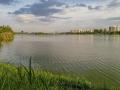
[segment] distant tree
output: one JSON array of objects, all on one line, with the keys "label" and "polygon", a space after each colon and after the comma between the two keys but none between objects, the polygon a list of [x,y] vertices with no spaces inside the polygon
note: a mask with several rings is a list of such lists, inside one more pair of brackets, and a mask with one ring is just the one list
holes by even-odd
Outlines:
[{"label": "distant tree", "polygon": [[23,29],[21,32],[22,33],[24,33]]}]

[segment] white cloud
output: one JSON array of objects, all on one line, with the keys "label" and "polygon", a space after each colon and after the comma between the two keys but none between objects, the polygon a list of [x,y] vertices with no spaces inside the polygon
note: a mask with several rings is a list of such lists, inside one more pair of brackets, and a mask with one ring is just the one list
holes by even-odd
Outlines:
[{"label": "white cloud", "polygon": [[109,8],[108,8],[104,6],[105,7],[103,7],[99,10],[90,10],[86,7],[75,7],[65,8],[63,12],[62,13],[54,14],[53,16],[64,18],[67,17],[71,17],[72,20],[89,21],[91,20],[92,21],[99,19],[97,20],[102,19],[106,19],[112,17],[119,17],[120,15],[120,11],[119,13],[120,7],[114,8],[114,12],[113,14],[113,9]]},{"label": "white cloud", "polygon": [[40,21],[38,20],[45,17],[36,17],[35,15],[31,14],[19,14],[21,15],[17,15],[16,19],[18,20],[16,21],[27,23],[36,22]]}]

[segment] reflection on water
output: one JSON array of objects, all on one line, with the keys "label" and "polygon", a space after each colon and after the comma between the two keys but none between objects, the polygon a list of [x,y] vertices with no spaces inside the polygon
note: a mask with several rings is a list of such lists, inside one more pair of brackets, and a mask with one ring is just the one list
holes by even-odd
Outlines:
[{"label": "reflection on water", "polygon": [[0,40],[0,49],[2,46],[2,42]]},{"label": "reflection on water", "polygon": [[13,38],[9,40],[3,40],[5,41],[1,40],[3,41],[0,40],[0,51],[1,49],[3,45],[3,44],[7,44],[7,45],[11,43],[14,39]]},{"label": "reflection on water", "polygon": [[31,35],[16,35],[14,41],[8,44],[4,43],[2,49],[1,47],[0,56],[1,60],[4,60],[4,62],[19,63],[21,63],[25,65],[28,65],[28,60],[31,55],[32,57],[32,61],[34,66],[39,66],[44,69],[53,70],[51,71],[66,72],[71,73],[78,74],[82,75],[91,80],[98,82],[98,78],[99,78],[99,82],[103,82],[105,80],[109,81],[111,85],[120,85],[120,54],[120,36],[118,35],[52,35],[54,36],[48,35],[39,36]]}]

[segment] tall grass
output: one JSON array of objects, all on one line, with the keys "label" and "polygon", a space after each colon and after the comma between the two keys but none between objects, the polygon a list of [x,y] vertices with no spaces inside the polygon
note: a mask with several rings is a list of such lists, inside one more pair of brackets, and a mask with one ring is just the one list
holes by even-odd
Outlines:
[{"label": "tall grass", "polygon": [[15,66],[8,64],[0,64],[0,90],[90,90],[91,88],[91,83],[84,79],[79,78],[77,77],[73,77],[65,75],[54,74],[47,71],[45,71],[38,69],[33,69],[32,66],[31,59],[30,57],[29,63],[29,67],[26,67],[22,65],[16,66]]},{"label": "tall grass", "polygon": [[0,90],[120,90],[120,89],[110,89],[106,86],[105,82],[103,86],[104,87],[97,88],[93,87],[91,83],[92,82],[90,82],[85,79],[78,77],[66,75],[60,74],[56,74],[46,71],[44,71],[40,69],[33,69],[32,66],[31,58],[30,56],[29,63],[29,67],[26,67],[22,65],[15,66],[10,64],[3,64],[5,63],[0,64]]}]

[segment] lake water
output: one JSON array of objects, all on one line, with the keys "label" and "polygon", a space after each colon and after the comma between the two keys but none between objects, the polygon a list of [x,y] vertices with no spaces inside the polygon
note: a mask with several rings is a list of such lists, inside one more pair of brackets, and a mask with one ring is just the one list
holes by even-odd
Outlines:
[{"label": "lake water", "polygon": [[43,69],[51,70],[52,71],[70,73],[86,77],[89,80],[93,82],[98,84],[98,85],[104,82],[105,82],[110,85],[116,86],[120,86],[120,36],[118,35],[45,35],[41,36],[33,35],[16,35],[14,41],[8,43],[4,43],[0,49],[0,58],[1,62],[9,62],[15,64],[22,63],[20,64],[28,65],[28,61],[30,56],[32,57],[32,62],[33,66],[39,66]]}]

